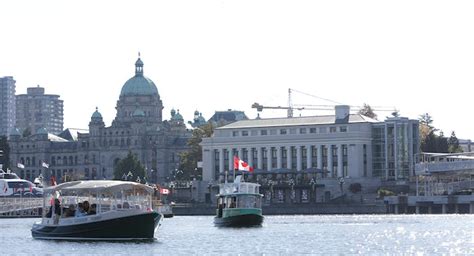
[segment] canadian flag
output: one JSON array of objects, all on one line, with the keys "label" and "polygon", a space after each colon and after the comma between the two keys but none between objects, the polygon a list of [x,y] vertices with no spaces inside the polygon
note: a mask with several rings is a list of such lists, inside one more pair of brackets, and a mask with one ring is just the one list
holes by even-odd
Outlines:
[{"label": "canadian flag", "polygon": [[169,194],[169,190],[165,188],[160,188],[160,194]]},{"label": "canadian flag", "polygon": [[237,170],[244,171],[248,171],[253,172],[254,168],[250,166],[244,161],[240,159],[236,156],[234,156],[234,169]]},{"label": "canadian flag", "polygon": [[49,168],[49,164],[45,163],[47,162],[42,162],[42,167],[47,168]]}]

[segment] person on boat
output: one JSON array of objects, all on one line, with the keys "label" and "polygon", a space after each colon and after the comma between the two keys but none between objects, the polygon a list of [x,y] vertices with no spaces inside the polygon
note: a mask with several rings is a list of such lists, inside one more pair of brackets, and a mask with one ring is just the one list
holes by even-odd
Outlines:
[{"label": "person on boat", "polygon": [[64,214],[64,217],[74,217],[75,215],[75,210],[76,212],[75,206],[74,204],[70,204],[69,207],[70,208],[67,208]]},{"label": "person on boat", "polygon": [[54,201],[54,224],[58,224],[59,223],[59,219],[61,215],[61,207],[60,202],[58,198],[55,198]]},{"label": "person on boat", "polygon": [[95,215],[96,213],[96,204],[94,203],[95,204],[91,204],[91,206],[89,210],[88,215]]},{"label": "person on boat", "polygon": [[90,206],[89,202],[87,200],[83,202],[83,209],[86,214],[89,212]]},{"label": "person on boat", "polygon": [[85,213],[83,206],[83,203],[78,203],[78,208],[77,208],[75,213],[75,217],[81,217],[86,215],[86,211]]}]

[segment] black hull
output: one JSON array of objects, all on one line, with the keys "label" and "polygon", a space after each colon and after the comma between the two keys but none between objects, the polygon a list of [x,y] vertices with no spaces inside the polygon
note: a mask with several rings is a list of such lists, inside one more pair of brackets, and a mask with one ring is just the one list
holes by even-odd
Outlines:
[{"label": "black hull", "polygon": [[163,215],[154,212],[142,214],[89,223],[65,226],[50,226],[36,225],[31,229],[33,238],[40,239],[69,240],[150,240],[154,238],[154,231]]},{"label": "black hull", "polygon": [[216,217],[214,218],[214,222],[215,226],[224,227],[244,227],[261,226],[263,222],[264,217],[262,215],[252,214],[247,214],[245,215],[241,215],[229,217],[221,218]]}]

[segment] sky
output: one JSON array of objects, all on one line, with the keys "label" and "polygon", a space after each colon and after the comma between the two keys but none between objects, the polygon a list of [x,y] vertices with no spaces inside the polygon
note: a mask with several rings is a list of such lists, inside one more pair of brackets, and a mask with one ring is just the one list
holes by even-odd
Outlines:
[{"label": "sky", "polygon": [[[449,136],[453,130],[459,139],[474,139],[473,99],[474,65],[474,1],[379,1],[352,1],[245,0],[225,1],[221,0],[125,1],[50,1],[0,1],[0,76],[14,76],[17,94],[25,94],[27,88],[39,85],[45,88],[47,94],[58,94],[64,101],[64,120],[66,128],[86,128],[97,105],[108,127],[116,115],[115,107],[123,84],[134,75],[134,64],[140,51],[144,65],[144,74],[155,82],[164,105],[163,116],[168,119],[172,108],[179,109],[185,120],[190,121],[196,109],[208,120],[216,111],[231,109],[244,111],[249,118],[255,118],[258,112],[250,106],[255,102],[267,106],[288,106],[288,88],[293,89],[292,100],[293,105],[329,105],[335,102],[358,107],[366,103],[378,109],[397,109],[402,116],[417,119],[422,113],[429,113],[434,121],[433,125]],[[259,115],[263,117],[286,117],[286,110],[264,109]],[[325,115],[334,113],[320,110],[295,111],[296,116]],[[377,112],[382,121],[391,112]]]}]

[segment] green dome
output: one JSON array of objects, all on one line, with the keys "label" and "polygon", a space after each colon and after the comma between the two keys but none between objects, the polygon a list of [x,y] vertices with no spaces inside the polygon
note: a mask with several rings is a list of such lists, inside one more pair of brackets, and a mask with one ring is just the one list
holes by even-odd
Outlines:
[{"label": "green dome", "polygon": [[182,116],[179,112],[179,109],[176,114],[172,116],[171,120],[176,121],[182,121],[184,120]]},{"label": "green dome", "polygon": [[96,107],[96,111],[92,114],[91,119],[102,119],[102,115],[101,115],[99,111],[98,113],[98,107]]},{"label": "green dome", "polygon": [[123,85],[120,96],[128,96],[149,95],[158,95],[158,91],[157,88],[152,80],[148,78],[143,75],[143,63],[140,58],[135,62],[136,72],[135,76],[131,78]]},{"label": "green dome", "polygon": [[10,134],[10,136],[21,136],[21,134],[18,128],[13,128]]},{"label": "green dome", "polygon": [[39,128],[36,132],[36,134],[48,134],[48,130],[47,132],[46,128],[42,127],[44,128]]}]

